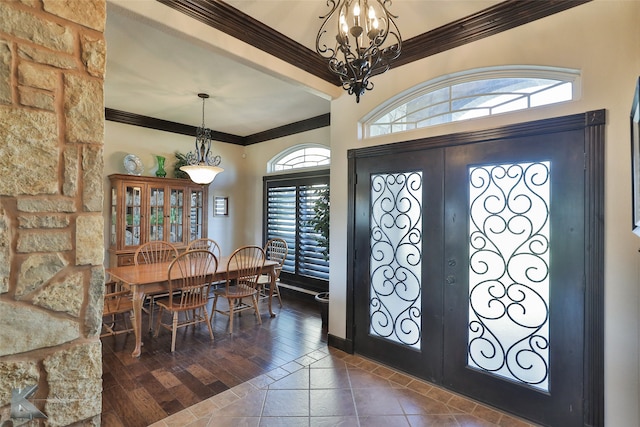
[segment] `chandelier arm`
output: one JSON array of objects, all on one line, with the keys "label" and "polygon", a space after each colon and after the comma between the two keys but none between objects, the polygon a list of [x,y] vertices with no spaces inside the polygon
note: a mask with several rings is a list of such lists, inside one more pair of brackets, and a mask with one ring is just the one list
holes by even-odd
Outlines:
[{"label": "chandelier arm", "polygon": [[327,29],[328,24],[332,19],[332,18],[339,6],[339,3],[334,0],[327,0],[326,3],[330,10],[326,15],[319,17],[324,20],[318,33],[316,39],[316,51],[322,55],[325,59],[329,59],[335,56],[336,50],[328,47],[326,44],[321,41],[323,35],[328,34]]},{"label": "chandelier arm", "polygon": [[[342,86],[349,94],[355,94],[357,103],[362,94],[373,88],[373,83],[369,79],[374,76],[384,73],[390,68],[390,63],[400,55],[402,44],[400,32],[394,20],[398,17],[390,13],[387,7],[391,5],[391,0],[327,0],[327,5],[330,10],[326,15],[319,17],[323,20],[316,38],[316,51],[324,58],[328,60],[328,69],[339,78]],[[336,40],[333,49],[324,39],[329,36],[328,29],[333,23],[337,29]]]}]

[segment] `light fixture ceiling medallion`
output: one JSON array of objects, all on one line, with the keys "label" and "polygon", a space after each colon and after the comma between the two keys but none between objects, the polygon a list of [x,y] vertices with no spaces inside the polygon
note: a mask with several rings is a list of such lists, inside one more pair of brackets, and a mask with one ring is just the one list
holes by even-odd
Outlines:
[{"label": "light fixture ceiling medallion", "polygon": [[204,93],[197,94],[202,100],[202,125],[196,131],[195,150],[186,154],[188,165],[180,167],[181,170],[187,173],[192,181],[198,184],[209,184],[213,181],[217,174],[225,170],[218,166],[221,161],[220,155],[211,155],[211,130],[205,127],[205,120],[204,116],[205,100],[209,98],[209,94]]},{"label": "light fixture ceiling medallion", "polygon": [[[355,94],[357,103],[366,90],[371,90],[374,85],[369,79],[373,76],[383,73],[389,69],[390,62],[399,57],[402,43],[400,33],[394,21],[398,17],[389,13],[387,6],[391,4],[391,0],[327,0],[327,4],[331,9],[327,15],[319,17],[324,20],[316,38],[316,51],[323,57],[329,61],[329,69],[339,77],[343,87],[350,95]],[[335,28],[337,32],[334,45],[328,28]]]}]

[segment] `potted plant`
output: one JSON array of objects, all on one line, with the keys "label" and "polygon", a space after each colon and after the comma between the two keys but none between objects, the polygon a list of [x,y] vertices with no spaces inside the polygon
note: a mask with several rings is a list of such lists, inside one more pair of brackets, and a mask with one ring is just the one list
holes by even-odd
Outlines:
[{"label": "potted plant", "polygon": [[[329,260],[329,234],[330,210],[329,187],[318,191],[318,197],[314,205],[314,215],[310,222],[315,232],[319,234],[318,243],[324,248],[321,252],[326,262]],[[329,292],[324,292],[316,295],[315,299],[320,304],[322,324],[323,329],[328,327]]]},{"label": "potted plant", "polygon": [[185,172],[181,170],[180,171],[180,167],[189,165],[186,155],[176,151],[175,153],[176,161],[174,165],[174,176],[177,178],[185,179],[189,179],[189,175]]},{"label": "potted plant", "polygon": [[314,231],[320,236],[317,240],[318,244],[325,248],[321,252],[326,262],[329,258],[329,233],[330,213],[329,209],[330,205],[329,200],[329,188],[325,188],[318,191],[318,198],[315,202],[313,207],[314,213],[311,222]]}]

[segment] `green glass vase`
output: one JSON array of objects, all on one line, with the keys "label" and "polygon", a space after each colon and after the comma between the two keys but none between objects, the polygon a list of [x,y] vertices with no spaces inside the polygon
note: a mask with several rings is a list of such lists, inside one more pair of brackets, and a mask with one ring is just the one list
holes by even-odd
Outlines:
[{"label": "green glass vase", "polygon": [[166,170],[164,169],[165,157],[157,155],[156,158],[158,163],[158,167],[155,174],[159,177],[166,177]]}]

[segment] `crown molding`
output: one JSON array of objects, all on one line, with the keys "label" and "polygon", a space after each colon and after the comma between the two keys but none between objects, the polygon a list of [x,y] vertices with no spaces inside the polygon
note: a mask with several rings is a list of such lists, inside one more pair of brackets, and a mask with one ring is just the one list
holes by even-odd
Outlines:
[{"label": "crown molding", "polygon": [[[216,141],[245,146],[295,134],[328,126],[330,125],[330,113],[285,125],[265,131],[246,136],[240,136],[211,130],[212,139]],[[191,136],[195,137],[197,127],[180,123],[155,118],[119,110],[109,108],[105,108],[105,119],[109,121],[148,128],[156,130]]]},{"label": "crown molding", "polygon": [[[403,41],[402,52],[399,58],[392,62],[391,69],[403,65],[485,38],[592,1],[588,0],[507,0],[493,6]],[[340,85],[339,81],[334,74],[330,72],[326,61],[314,51],[287,37],[248,15],[219,0],[156,0],[159,2],[257,48],[330,83]]]},{"label": "crown molding", "polygon": [[[506,0],[491,7],[457,20],[404,41],[401,56],[391,64],[391,68],[395,68],[531,22],[589,2],[594,0]],[[187,15],[293,65],[332,84],[341,85],[336,77],[328,69],[327,63],[320,55],[244,13],[219,0],[156,0],[161,3]],[[243,137],[212,130],[212,138],[218,141],[241,145],[249,145],[330,125],[330,113]],[[106,120],[191,136],[195,134],[196,127],[112,109],[105,108]]]}]

